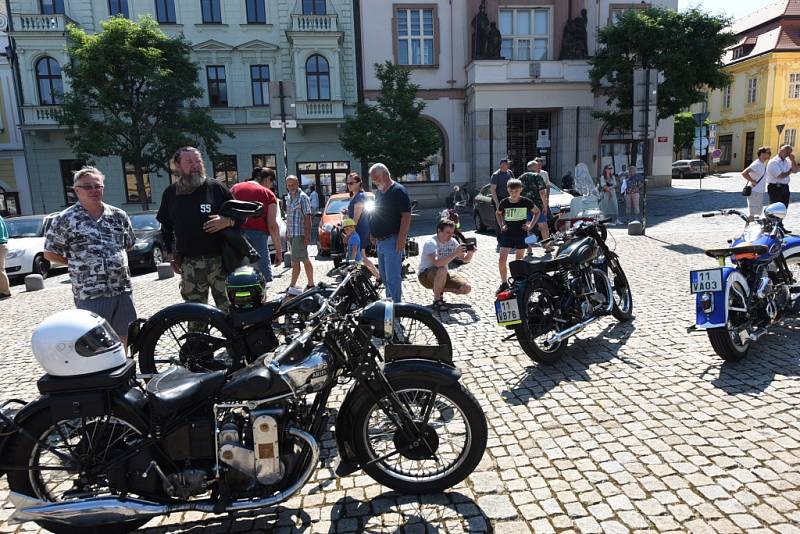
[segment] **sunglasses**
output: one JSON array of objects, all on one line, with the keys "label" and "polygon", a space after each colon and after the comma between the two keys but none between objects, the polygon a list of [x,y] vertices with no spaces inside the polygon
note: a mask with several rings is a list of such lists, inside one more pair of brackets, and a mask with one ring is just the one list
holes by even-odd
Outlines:
[{"label": "sunglasses", "polygon": [[345,183],[348,185],[354,185],[360,183],[358,182],[353,181],[349,181]]},{"label": "sunglasses", "polygon": [[86,191],[97,190],[102,190],[104,189],[104,185],[75,185],[74,188],[78,188]]}]

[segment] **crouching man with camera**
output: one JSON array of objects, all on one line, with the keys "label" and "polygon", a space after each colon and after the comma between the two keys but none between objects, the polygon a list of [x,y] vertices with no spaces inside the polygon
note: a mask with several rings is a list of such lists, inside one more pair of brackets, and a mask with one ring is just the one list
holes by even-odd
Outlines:
[{"label": "crouching man with camera", "polygon": [[437,311],[446,311],[448,307],[443,298],[444,291],[462,295],[470,293],[471,288],[467,280],[463,275],[448,270],[448,266],[452,261],[457,259],[469,262],[474,254],[474,245],[468,242],[467,246],[473,250],[468,250],[464,245],[460,245],[454,237],[455,223],[448,219],[441,219],[437,225],[437,233],[425,241],[423,245],[419,268],[418,280],[425,288],[433,290],[434,296],[433,309]]}]

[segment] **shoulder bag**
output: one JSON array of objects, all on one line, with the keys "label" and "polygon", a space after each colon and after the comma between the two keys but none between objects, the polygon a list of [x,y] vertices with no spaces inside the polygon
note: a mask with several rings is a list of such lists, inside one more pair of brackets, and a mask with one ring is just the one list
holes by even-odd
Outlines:
[{"label": "shoulder bag", "polygon": [[[752,186],[748,183],[749,184],[745,185],[741,193],[743,195],[741,196],[749,197],[752,193]],[[765,167],[765,171],[756,183],[755,186],[757,186],[763,179],[766,173],[766,165]]]}]

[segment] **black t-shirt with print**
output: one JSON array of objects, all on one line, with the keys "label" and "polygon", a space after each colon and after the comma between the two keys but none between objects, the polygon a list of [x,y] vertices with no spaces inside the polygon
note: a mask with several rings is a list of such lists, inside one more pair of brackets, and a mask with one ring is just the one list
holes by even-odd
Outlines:
[{"label": "black t-shirt with print", "polygon": [[514,237],[520,236],[524,237],[526,234],[522,226],[528,221],[528,214],[534,206],[533,201],[525,197],[520,197],[517,202],[512,202],[510,197],[501,200],[498,210],[503,213],[503,221],[506,226],[506,231],[504,235]]}]

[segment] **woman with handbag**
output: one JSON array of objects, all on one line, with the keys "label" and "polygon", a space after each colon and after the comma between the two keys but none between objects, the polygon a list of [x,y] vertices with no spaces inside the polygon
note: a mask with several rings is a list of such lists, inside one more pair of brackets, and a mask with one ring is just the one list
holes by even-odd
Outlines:
[{"label": "woman with handbag", "polygon": [[760,215],[763,208],[764,196],[766,189],[766,177],[767,163],[771,156],[771,148],[765,146],[759,148],[757,152],[757,158],[741,173],[747,182],[742,191],[742,195],[746,197],[751,218]]},{"label": "woman with handbag", "polygon": [[614,169],[610,164],[604,167],[602,175],[599,180],[598,189],[601,196],[600,198],[599,207],[604,217],[612,219],[612,224],[621,224],[618,218],[619,214],[617,195],[616,191],[617,183],[614,174]]}]

